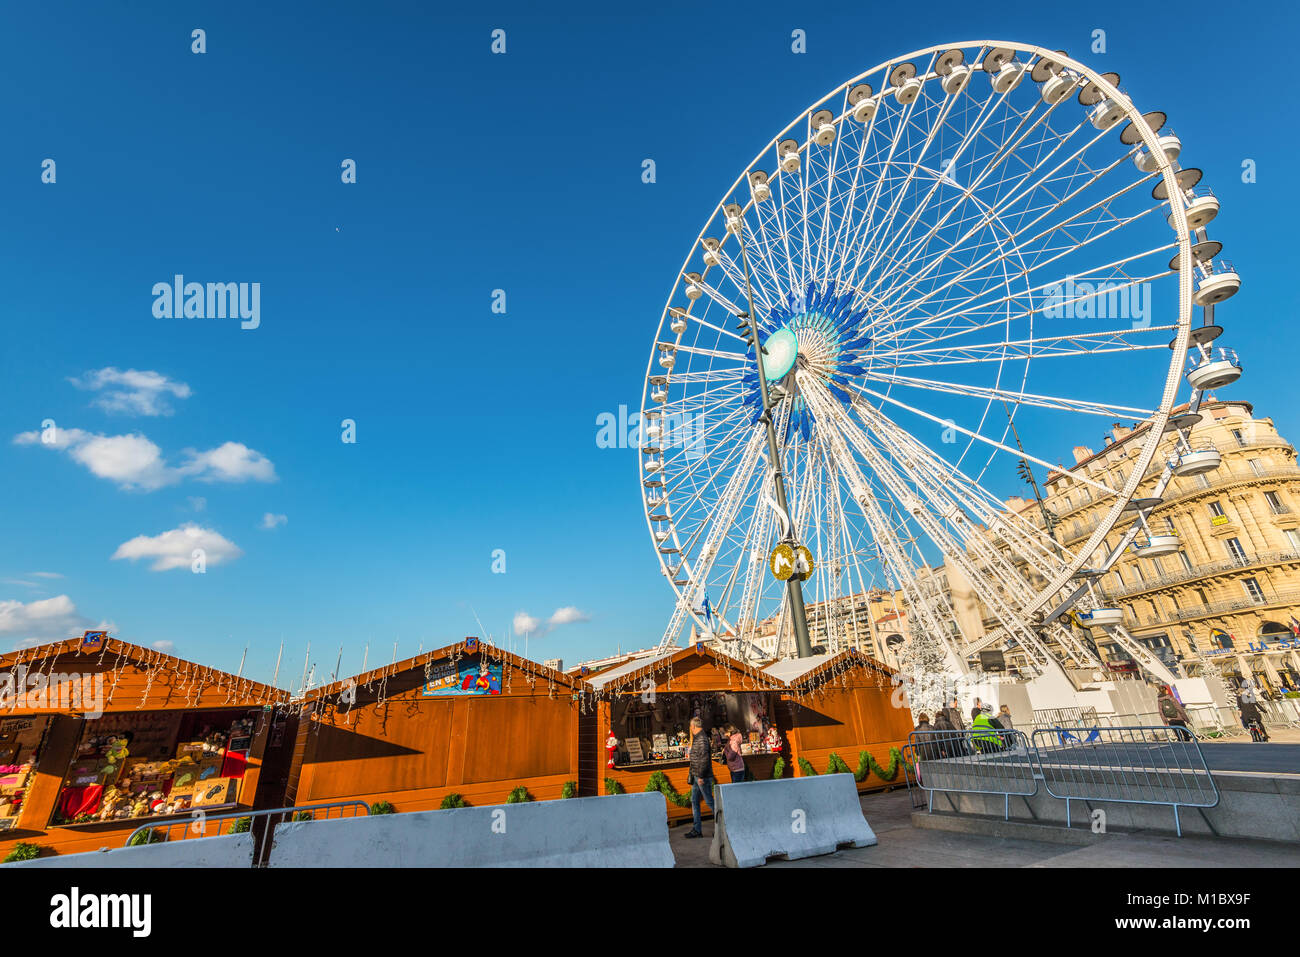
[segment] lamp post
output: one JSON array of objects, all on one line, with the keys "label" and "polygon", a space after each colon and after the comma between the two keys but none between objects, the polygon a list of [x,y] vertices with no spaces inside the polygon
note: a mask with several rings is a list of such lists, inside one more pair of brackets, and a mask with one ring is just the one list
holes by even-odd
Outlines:
[{"label": "lamp post", "polygon": [[[748,312],[742,317],[748,329],[757,364],[757,377],[763,412],[760,418],[766,426],[769,458],[777,502],[788,522],[785,539],[791,544],[795,544],[795,532],[785,492],[780,453],[768,390],[763,360],[764,351],[757,328],[748,260],[744,237],[744,219],[737,218],[737,232],[742,258],[748,307]],[[793,574],[786,580],[787,594],[795,636],[797,657],[804,658],[813,656],[809,637],[800,574]]]}]

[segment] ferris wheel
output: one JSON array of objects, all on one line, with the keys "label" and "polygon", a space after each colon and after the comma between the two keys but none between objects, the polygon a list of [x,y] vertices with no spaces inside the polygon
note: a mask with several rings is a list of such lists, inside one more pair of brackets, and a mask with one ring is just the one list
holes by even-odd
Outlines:
[{"label": "ferris wheel", "polygon": [[[781,655],[793,650],[792,601],[803,601],[823,640],[863,631],[863,594],[901,591],[913,629],[947,671],[965,671],[971,655],[986,648],[1018,646],[1037,669],[1096,665],[1095,651],[1070,621],[1118,641],[1148,671],[1172,681],[1164,666],[1124,630],[1120,610],[1103,606],[1096,580],[1129,548],[1152,558],[1180,550],[1177,534],[1147,518],[1172,478],[1217,467],[1217,453],[1189,442],[1202,393],[1234,381],[1242,372],[1235,354],[1215,347],[1214,305],[1236,292],[1241,280],[1205,232],[1220,203],[1180,162],[1181,143],[1160,112],[1141,112],[1112,73],[1099,74],[1061,52],[1011,42],[983,41],[932,47],[892,59],[838,87],[799,116],[762,148],[722,197],[676,275],[652,346],[643,395],[640,481],[650,538],[677,599],[660,647],[669,648],[687,625],[744,648],[768,634]],[[1102,517],[1086,538],[1064,547],[1044,510],[1008,508],[1028,468],[1102,507]],[[1124,444],[1137,452],[1106,473],[1062,463],[1063,451],[1122,422],[1150,425]],[[993,619],[979,634],[964,633],[925,570],[941,562],[966,580]]]}]

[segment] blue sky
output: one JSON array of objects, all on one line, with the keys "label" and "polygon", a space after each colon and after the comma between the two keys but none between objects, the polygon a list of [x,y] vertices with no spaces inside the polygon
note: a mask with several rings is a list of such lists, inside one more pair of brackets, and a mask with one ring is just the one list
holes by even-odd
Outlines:
[{"label": "blue sky", "polygon": [[[1042,5],[929,4],[923,11],[854,5],[668,4],[620,16],[611,5],[541,16],[529,5],[480,4],[472,14],[443,14],[430,4],[312,5],[295,12],[256,4],[25,5],[6,13],[0,91],[0,267],[5,289],[0,375],[0,650],[56,627],[112,621],[119,636],[233,671],[248,645],[247,673],[268,679],[283,639],[287,674],[297,679],[308,642],[319,671],[358,671],[367,642],[371,664],[479,632],[474,615],[501,638],[514,615],[571,618],[530,643],[531,656],[576,659],[656,643],[671,606],[639,509],[635,451],[596,447],[596,415],[636,407],[659,312],[684,253],[725,189],[758,149],[795,114],[840,82],[898,53],[940,42],[1001,37],[1045,44],[1117,73],[1143,109],[1162,109],[1225,205],[1214,230],[1246,281],[1223,318],[1248,370],[1231,395],[1248,398],[1291,439],[1300,433],[1290,328],[1297,309],[1292,258],[1283,240],[1298,215],[1287,61],[1259,39],[1294,35],[1296,15],[1277,6],[1231,16],[1221,4],[1184,4],[1177,16],[1132,4],[1115,13],[1050,12]],[[154,318],[151,287],[180,273],[193,281],[261,282],[261,325]],[[193,523],[240,551],[200,575],[114,555],[139,536],[151,539]],[[13,441],[48,420],[91,435],[147,437],[78,454]],[[106,369],[155,372],[184,395],[120,383]],[[95,474],[87,463],[137,476],[135,487]],[[489,53],[492,29],[507,30],[507,55]],[[790,32],[806,30],[808,53],[790,53]],[[1096,28],[1107,30],[1107,53],[1087,52]],[[339,182],[344,158],[357,161],[357,184]],[[190,53],[193,28],[206,30],[207,53]],[[1242,159],[1256,160],[1258,182],[1241,183]],[[656,160],[657,183],[641,183],[642,159]],[[342,419],[356,420],[356,444],[340,441]],[[41,183],[43,159],[57,161],[57,183]],[[506,290],[506,315],[491,312],[492,290]],[[493,550],[505,550],[506,574],[493,574]],[[1081,437],[1060,437],[1060,456]]]}]

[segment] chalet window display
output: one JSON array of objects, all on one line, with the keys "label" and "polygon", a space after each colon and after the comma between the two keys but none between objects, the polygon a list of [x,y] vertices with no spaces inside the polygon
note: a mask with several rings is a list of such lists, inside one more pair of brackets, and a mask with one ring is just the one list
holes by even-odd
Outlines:
[{"label": "chalet window display", "polygon": [[24,799],[34,776],[50,721],[49,716],[0,718],[0,831],[15,829],[22,812]]},{"label": "chalet window display", "polygon": [[689,725],[692,717],[699,717],[710,737],[710,748],[714,759],[720,761],[725,742],[723,730],[731,725],[742,733],[742,755],[772,754],[780,751],[780,733],[774,723],[775,701],[769,692],[721,692],[661,693],[650,695],[635,694],[617,697],[612,703],[613,736],[619,741],[614,756],[616,769],[633,769],[685,762],[689,759],[690,739]]},{"label": "chalet window display", "polygon": [[235,807],[246,769],[258,712],[242,708],[207,711],[162,711],[112,714],[84,722],[80,738],[66,773],[50,823],[59,826],[144,818],[191,812],[195,807],[210,811]]}]

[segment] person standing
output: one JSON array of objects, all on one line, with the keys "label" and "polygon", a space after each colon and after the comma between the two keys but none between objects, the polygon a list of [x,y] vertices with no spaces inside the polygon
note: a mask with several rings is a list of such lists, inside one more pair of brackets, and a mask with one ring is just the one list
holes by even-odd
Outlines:
[{"label": "person standing", "polygon": [[1003,729],[1010,730],[1014,728],[1008,705],[1002,704],[996,717]]},{"label": "person standing", "polygon": [[742,751],[743,737],[739,729],[734,726],[728,726],[726,739],[723,750],[724,757],[731,777],[731,783],[737,783],[745,781],[747,777],[747,771]]},{"label": "person standing", "polygon": [[972,740],[977,750],[983,753],[995,752],[1003,749],[999,727],[992,719],[991,706],[986,704],[973,715],[972,730]]},{"label": "person standing", "polygon": [[966,725],[961,712],[960,703],[958,698],[954,697],[947,709],[948,718],[953,730],[961,731],[965,730]]},{"label": "person standing", "polygon": [[709,735],[704,733],[701,719],[697,717],[690,720],[691,743],[689,755],[691,792],[691,801],[693,816],[693,829],[684,835],[688,838],[698,838],[703,836],[700,805],[702,800],[712,808],[714,799],[713,791],[714,782]]}]

